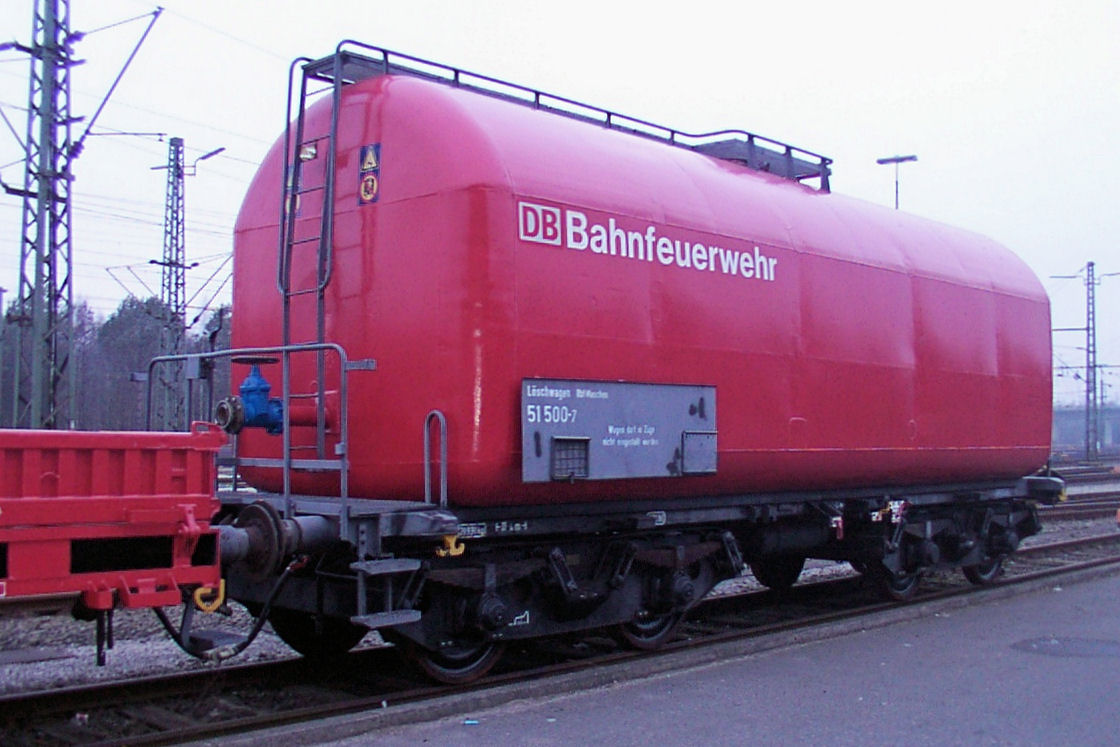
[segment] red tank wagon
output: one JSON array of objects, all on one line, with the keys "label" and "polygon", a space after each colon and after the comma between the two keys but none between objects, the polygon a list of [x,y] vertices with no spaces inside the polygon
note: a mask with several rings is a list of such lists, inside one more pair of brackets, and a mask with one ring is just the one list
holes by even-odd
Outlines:
[{"label": "red tank wagon", "polygon": [[[1049,302],[1039,282],[1018,258],[989,239],[750,168],[742,163],[410,75],[376,75],[346,88],[332,151],[330,101],[307,112],[294,233],[319,238],[323,172],[333,152],[333,277],[325,289],[325,336],[357,358],[376,359],[377,373],[355,377],[351,390],[350,489],[356,495],[412,500],[423,492],[423,458],[412,435],[434,408],[447,416],[449,484],[456,505],[510,505],[1015,478],[1039,469],[1048,459],[1051,404]],[[524,381],[535,379],[704,385],[718,393],[717,470],[687,477],[671,468],[681,435],[659,433],[629,446],[608,445],[607,418],[581,431],[581,403],[589,414],[596,402],[526,397]],[[239,346],[275,345],[282,341],[281,301],[268,270],[276,265],[283,143],[270,152],[247,195],[236,228],[234,339]],[[524,436],[530,404],[569,406],[577,423],[555,435],[589,438],[589,480],[524,482]],[[613,463],[622,451],[645,452],[660,471],[614,472],[634,479],[608,485],[596,480],[595,466]],[[291,340],[316,340],[315,295],[292,298]],[[312,243],[294,248],[293,287],[314,287],[317,256]],[[280,440],[259,432],[242,438],[243,455],[279,455]],[[338,483],[327,475],[296,475],[297,492],[333,494]],[[279,491],[279,478],[254,472],[252,482]],[[297,384],[316,378],[315,369],[294,363]],[[295,428],[291,438],[312,444],[313,428]],[[648,421],[608,423],[638,429]]]},{"label": "red tank wagon", "polygon": [[198,423],[191,433],[96,432],[0,430],[0,612],[26,606],[77,604],[79,612],[99,617],[99,643],[104,645],[106,615],[116,607],[134,608],[181,604],[184,590],[219,589],[220,579],[217,533],[209,524],[219,505],[215,495],[215,453],[226,440],[223,433],[213,426]]},{"label": "red tank wagon", "polygon": [[958,567],[976,584],[992,581],[1021,538],[1039,531],[1035,503],[1058,495],[1061,480],[1033,473],[1046,463],[1050,433],[1049,304],[1036,278],[1013,254],[982,237],[829,193],[829,159],[741,131],[692,136],[463,71],[349,42],[324,59],[296,61],[288,131],[260,167],[235,228],[234,335],[239,349],[212,354],[252,367],[237,395],[220,403],[217,421],[237,437],[237,466],[258,491],[222,494],[221,548],[229,592],[301,652],[318,655],[348,649],[370,628],[405,646],[427,672],[444,681],[466,681],[487,671],[508,641],[608,627],[634,646],[656,647],[709,588],[749,566],[762,583],[779,589],[795,582],[807,557],[847,560],[896,599],[911,596],[924,571]]}]

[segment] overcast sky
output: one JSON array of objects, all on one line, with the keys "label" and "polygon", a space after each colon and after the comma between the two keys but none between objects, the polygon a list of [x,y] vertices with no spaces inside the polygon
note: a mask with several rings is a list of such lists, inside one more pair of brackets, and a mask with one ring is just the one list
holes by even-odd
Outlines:
[{"label": "overcast sky", "polygon": [[[834,157],[833,190],[883,204],[893,204],[893,168],[875,164],[876,157],[914,153],[920,159],[901,168],[901,209],[987,235],[1012,248],[1036,271],[1052,296],[1055,328],[1085,326],[1085,283],[1049,277],[1076,274],[1094,260],[1099,272],[1120,272],[1120,145],[1120,3],[1113,0],[906,3],[896,2],[691,2],[680,4],[510,0],[374,2],[259,0],[167,0],[162,15],[101,117],[74,168],[75,293],[102,313],[110,313],[126,293],[159,295],[159,275],[146,262],[161,255],[166,172],[150,170],[167,162],[167,138],[106,132],[162,133],[185,138],[188,162],[220,146],[225,153],[201,163],[186,185],[188,260],[201,262],[188,278],[196,307],[209,301],[227,275],[232,223],[256,164],[282,130],[288,65],[294,57],[327,55],[341,38],[355,39],[528,85],[687,131],[740,127]],[[72,114],[90,117],[147,23],[142,20],[90,34],[75,46]],[[24,138],[28,92],[26,56],[0,51],[0,109]],[[155,9],[141,0],[73,0],[71,30],[90,31]],[[1119,277],[1105,277],[1098,289],[1099,362],[1120,365]],[[0,287],[17,288],[20,200],[0,193]],[[30,41],[32,0],[0,0],[0,40]],[[22,146],[0,120],[0,176],[6,184],[23,184]],[[1056,364],[1084,365],[1084,334],[1055,333]],[[1066,402],[1083,398],[1080,381],[1056,378],[1056,390]],[[1108,370],[1109,400],[1120,399],[1120,369]]]}]

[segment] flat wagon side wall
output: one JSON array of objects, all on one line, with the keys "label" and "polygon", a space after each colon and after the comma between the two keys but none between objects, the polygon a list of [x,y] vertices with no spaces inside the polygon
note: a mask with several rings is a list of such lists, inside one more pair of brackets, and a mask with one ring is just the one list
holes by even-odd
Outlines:
[{"label": "flat wagon side wall", "polygon": [[[449,418],[451,502],[466,505],[540,503],[1013,478],[1034,471],[1047,459],[1050,429],[1049,304],[1038,280],[1013,254],[983,237],[803,186],[714,158],[420,80],[387,76],[354,85],[345,95],[335,164],[316,158],[305,165],[310,183],[328,166],[336,170],[335,278],[328,290],[328,336],[358,358],[376,358],[379,370],[351,383],[351,492],[377,498],[417,498],[422,492],[420,426],[427,411],[440,408]],[[521,480],[521,389],[529,378],[714,385],[719,399],[718,470],[705,476],[525,485]],[[279,342],[279,298],[268,272],[275,267],[281,155],[277,147],[265,162],[244,204],[237,226],[235,345],[265,345]],[[377,199],[361,193],[362,154],[377,152]],[[243,433],[240,445],[251,454],[278,454],[278,438]],[[310,299],[292,306],[297,339],[312,336]],[[329,494],[337,488],[331,480],[302,474],[294,489]],[[322,205],[302,204],[297,224],[314,225]],[[328,112],[323,107],[308,120],[325,133]],[[276,490],[279,479],[257,473],[257,484]],[[295,366],[295,379],[311,380],[315,372]],[[303,278],[313,277],[313,263],[302,265]]]},{"label": "flat wagon side wall", "polygon": [[78,596],[89,609],[175,605],[181,602],[180,585],[217,587],[220,579],[216,535],[209,522],[219,506],[215,496],[215,456],[225,436],[213,427],[197,423],[191,433],[103,432],[0,430],[0,607],[37,597]]}]

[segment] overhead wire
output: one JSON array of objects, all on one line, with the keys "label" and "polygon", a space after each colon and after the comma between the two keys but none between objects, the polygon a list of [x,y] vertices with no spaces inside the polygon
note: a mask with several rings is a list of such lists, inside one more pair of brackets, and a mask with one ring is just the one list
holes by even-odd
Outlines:
[{"label": "overhead wire", "polygon": [[[78,31],[73,33],[72,36],[76,36],[78,40],[109,29],[115,28],[152,15],[152,11],[131,18],[119,21],[96,28],[89,31]],[[163,9],[157,7],[162,13]]]},{"label": "overhead wire", "polygon": [[164,9],[168,14],[179,18],[189,23],[200,27],[220,36],[227,38],[255,51],[259,52],[269,57],[286,63],[290,61],[285,57],[266,47],[260,45],[221,29],[217,28],[197,19],[172,9]]}]

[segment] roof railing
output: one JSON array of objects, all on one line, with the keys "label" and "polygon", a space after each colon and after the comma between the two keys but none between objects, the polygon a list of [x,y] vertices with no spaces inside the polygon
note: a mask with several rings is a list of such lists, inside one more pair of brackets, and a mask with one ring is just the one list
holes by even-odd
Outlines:
[{"label": "roof railing", "polygon": [[[333,85],[338,69],[345,84],[380,75],[410,75],[599,125],[623,132],[660,141],[722,159],[737,162],[754,169],[796,181],[819,179],[819,190],[828,192],[832,159],[805,149],[740,129],[729,129],[703,133],[690,133],[485,75],[351,40],[339,42],[334,54],[305,64],[305,73],[310,77]],[[336,68],[335,57],[341,57],[341,65]],[[351,46],[362,51],[351,51]]]}]

